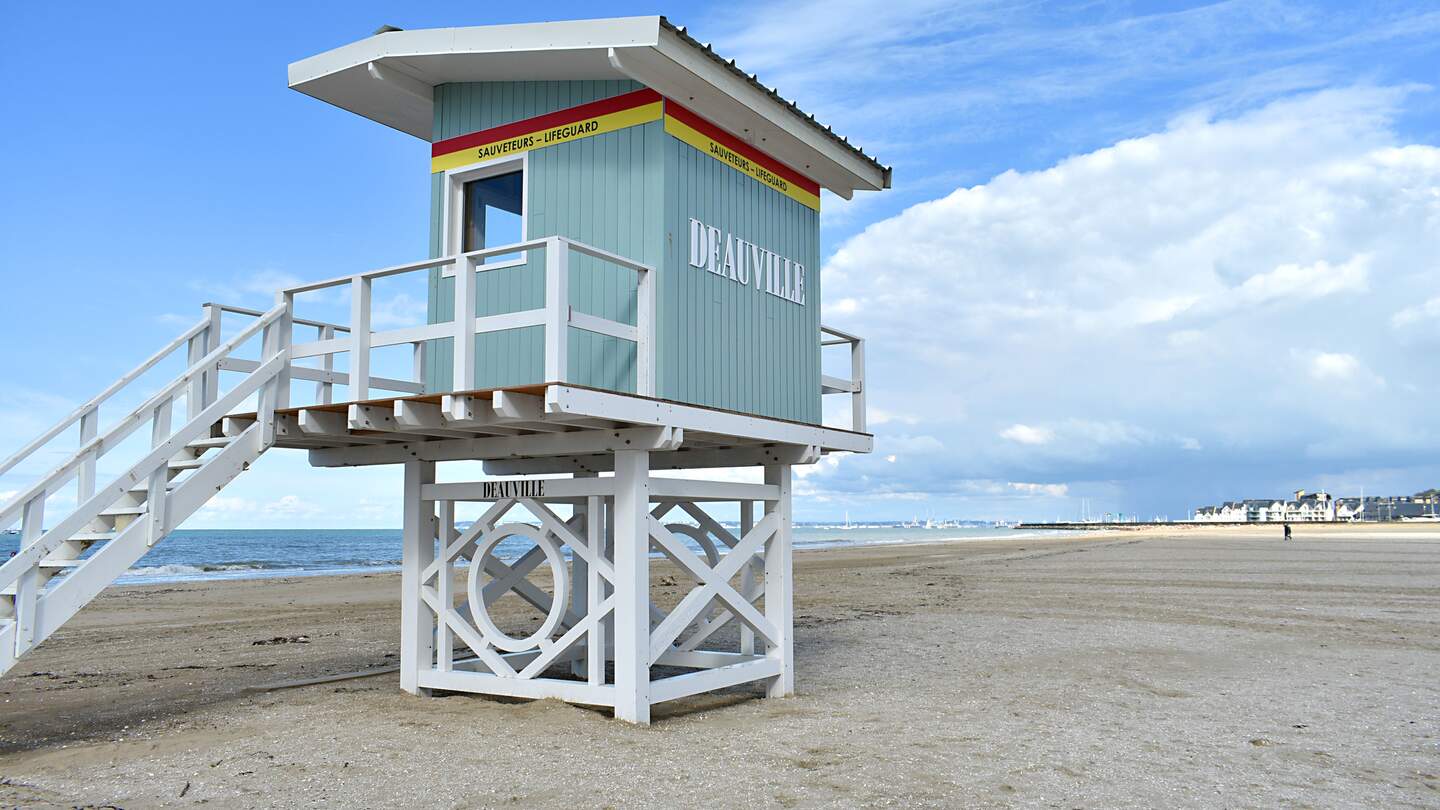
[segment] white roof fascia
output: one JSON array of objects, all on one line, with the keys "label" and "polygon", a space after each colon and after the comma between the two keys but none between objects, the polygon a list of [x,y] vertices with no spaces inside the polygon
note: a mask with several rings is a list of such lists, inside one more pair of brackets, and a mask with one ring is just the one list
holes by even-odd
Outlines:
[{"label": "white roof fascia", "polygon": [[[884,170],[852,153],[849,148],[836,142],[815,125],[728,69],[722,64],[684,41],[673,31],[662,29],[657,51],[712,89],[712,103],[723,109],[726,101],[741,103],[775,130],[774,135],[784,134],[785,138],[775,138],[761,132],[762,141],[757,138],[746,138],[726,120],[715,120],[721,125],[820,182],[848,200],[852,195],[850,189],[882,190],[888,187]],[[811,160],[796,164],[796,158],[783,154],[792,150],[776,144],[792,138],[822,156],[851,178],[848,184],[828,183],[821,179]],[[656,83],[664,83],[666,74],[659,73],[645,83],[683,103],[686,96],[668,92]],[[695,111],[714,119],[715,109],[698,109]]]},{"label": "white roof fascia", "polygon": [[856,153],[809,120],[665,26],[658,16],[560,22],[392,31],[375,35],[290,64],[289,87],[429,142],[434,134],[433,86],[449,82],[478,80],[465,74],[486,60],[505,60],[488,66],[496,80],[513,69],[519,78],[633,79],[670,97],[849,200],[856,189],[879,190],[889,187],[886,170]]}]

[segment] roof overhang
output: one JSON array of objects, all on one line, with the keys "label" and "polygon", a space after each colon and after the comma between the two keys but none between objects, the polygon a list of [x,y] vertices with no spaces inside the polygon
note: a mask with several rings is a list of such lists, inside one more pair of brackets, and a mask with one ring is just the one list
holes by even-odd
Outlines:
[{"label": "roof overhang", "polygon": [[290,64],[289,87],[429,142],[433,136],[433,87],[451,82],[632,79],[676,100],[847,199],[857,190],[880,190],[890,186],[890,170],[862,152],[658,16],[459,28],[389,31]]}]

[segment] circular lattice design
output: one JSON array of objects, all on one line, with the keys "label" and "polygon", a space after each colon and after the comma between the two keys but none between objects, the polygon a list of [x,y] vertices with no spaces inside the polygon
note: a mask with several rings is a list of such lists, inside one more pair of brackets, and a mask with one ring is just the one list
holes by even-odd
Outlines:
[{"label": "circular lattice design", "polygon": [[713,568],[719,564],[721,558],[716,545],[708,533],[699,527],[687,524],[677,523],[671,523],[664,527],[673,534],[681,534],[687,536],[696,542],[702,548],[709,566]]},{"label": "circular lattice design", "polygon": [[[568,611],[569,573],[562,552],[562,543],[550,533],[529,525],[515,523],[492,527],[482,534],[473,554],[468,577],[468,595],[472,616],[483,637],[494,647],[509,652],[518,652],[533,649],[552,637]],[[486,567],[487,559],[501,541],[509,537],[525,537],[541,549],[552,572],[553,596],[548,614],[538,630],[525,638],[515,638],[502,632],[489,615],[483,592],[485,584],[482,575]]]}]

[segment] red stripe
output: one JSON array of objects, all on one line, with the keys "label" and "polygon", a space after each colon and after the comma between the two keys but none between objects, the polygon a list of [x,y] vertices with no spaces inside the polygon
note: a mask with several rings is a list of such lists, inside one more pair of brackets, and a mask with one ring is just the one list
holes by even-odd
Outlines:
[{"label": "red stripe", "polygon": [[671,99],[665,98],[665,112],[685,124],[727,147],[795,183],[805,190],[818,196],[820,191],[819,184],[792,168],[748,143],[737,138],[717,125],[699,116]]},{"label": "red stripe", "polygon": [[653,89],[646,88],[639,90],[488,129],[470,133],[432,143],[432,158],[464,149],[478,146],[586,119],[650,104],[661,100],[661,96]]}]

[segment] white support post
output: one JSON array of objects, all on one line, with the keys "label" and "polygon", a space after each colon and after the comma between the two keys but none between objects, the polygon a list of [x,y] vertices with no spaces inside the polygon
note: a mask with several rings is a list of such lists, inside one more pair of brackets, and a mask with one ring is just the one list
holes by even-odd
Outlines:
[{"label": "white support post", "polygon": [[[315,401],[320,404],[331,404],[333,400],[333,390],[334,384],[328,376],[324,379],[316,382],[315,393]],[[319,326],[318,339],[322,341],[332,340],[335,336],[335,328],[331,325]],[[334,354],[328,352],[322,355],[321,367],[324,372],[334,372]]]},{"label": "white support post", "polygon": [[285,355],[285,361],[281,371],[261,387],[258,400],[257,417],[262,425],[262,442],[265,447],[274,445],[276,433],[276,411],[288,407],[291,377],[288,353],[293,326],[294,294],[283,291],[277,295],[277,302],[286,306],[283,314],[264,328],[262,335],[262,363],[278,355]]},{"label": "white support post", "polygon": [[[569,604],[577,609],[585,608],[587,612],[594,609],[595,602],[590,597],[590,589],[593,583],[590,567],[584,558],[578,554],[573,554],[571,560],[572,570],[570,579],[571,585],[570,600]],[[579,527],[579,534],[584,537],[590,548],[594,549],[590,528],[598,516],[598,510],[591,511],[596,497],[587,497],[583,503],[575,506],[575,513],[583,517]],[[593,653],[593,632],[588,638],[585,655],[575,657],[571,662],[571,673],[576,676],[587,677],[592,673],[589,659]],[[574,479],[597,478],[597,473],[574,473]]]},{"label": "white support post", "polygon": [[783,697],[794,694],[793,650],[793,612],[791,536],[791,465],[770,465],[765,468],[765,484],[779,486],[779,499],[766,505],[766,513],[779,512],[775,532],[765,549],[765,616],[775,628],[779,637],[776,644],[767,645],[767,656],[779,664],[780,674],[772,680],[767,690],[768,697]]},{"label": "white support post", "polygon": [[[203,410],[206,405],[205,399],[206,373],[202,372],[190,379],[186,388],[187,414],[186,422],[194,419]],[[202,331],[188,340],[187,353],[187,368],[192,367],[208,354],[206,347],[206,333]]]},{"label": "white support post", "polygon": [[[77,504],[83,504],[93,496],[95,490],[97,454],[92,452],[87,454],[77,470]],[[79,428],[79,442],[82,447],[93,440],[98,434],[98,405],[83,413],[80,419]]]},{"label": "white support post", "polygon": [[851,346],[851,380],[854,386],[851,396],[853,430],[857,432],[867,432],[864,339],[856,339]]},{"label": "white support post", "polygon": [[[450,672],[453,667],[453,631],[448,623],[442,619],[436,622],[437,629],[435,637],[436,668],[442,672]],[[454,501],[445,500],[437,502],[440,546],[442,550],[447,548],[458,538],[454,518]],[[437,574],[436,589],[440,606],[446,609],[454,607],[453,586],[453,572],[451,563],[448,559],[442,561]]]},{"label": "white support post", "polygon": [[435,624],[433,613],[423,606],[421,591],[421,573],[435,560],[436,549],[435,501],[423,500],[422,487],[435,483],[435,462],[409,461],[404,464],[404,486],[401,591],[401,626],[400,679],[402,689],[413,694],[423,694],[418,682],[421,669],[428,670],[434,665]]},{"label": "white support post", "polygon": [[565,382],[568,374],[568,338],[570,309],[568,288],[569,276],[568,268],[569,254],[568,244],[556,236],[546,241],[545,258],[546,263],[545,286],[545,381],[550,382]]},{"label": "white support post", "polygon": [[656,388],[655,349],[655,306],[656,284],[654,270],[639,273],[637,283],[637,302],[636,323],[638,339],[636,343],[636,393],[641,396],[654,396]]},{"label": "white support post", "polygon": [[[148,512],[150,525],[146,540],[148,545],[152,546],[164,536],[167,530],[169,467],[168,462],[164,462],[149,475],[146,508]],[[173,404],[173,398],[167,397],[155,408],[152,424],[152,448],[158,448],[170,439]]]},{"label": "white support post", "polygon": [[412,358],[412,364],[413,370],[412,377],[413,381],[420,383],[423,387],[426,383],[426,373],[427,341],[417,341],[413,343]]},{"label": "white support post", "polygon": [[454,282],[453,351],[452,391],[461,392],[474,390],[476,377],[475,360],[476,271],[471,259],[460,255],[455,262]]},{"label": "white support post", "polygon": [[[741,538],[747,536],[754,527],[754,501],[746,500],[739,503],[740,521],[739,525]],[[747,563],[742,570],[740,591],[743,596],[750,599],[755,587],[755,566]],[[753,630],[747,626],[742,625],[740,632],[740,653],[753,656],[755,649],[755,635]]]},{"label": "white support post", "polygon": [[[206,307],[209,323],[205,331],[206,341],[206,356],[221,346],[222,318],[222,310],[218,306],[207,303]],[[219,379],[220,373],[218,368],[208,368],[205,373],[205,380],[203,396],[206,407],[213,403],[219,396]]]},{"label": "white support post", "polygon": [[370,361],[372,279],[364,276],[355,276],[352,280],[351,311],[350,322],[351,337],[349,383],[351,401],[361,401],[369,399]]},{"label": "white support post", "polygon": [[[607,658],[607,629],[614,624],[607,619],[595,623],[587,637],[586,674],[590,686],[602,686],[605,681]],[[597,558],[605,558],[605,526],[604,507],[605,499],[599,496],[589,496],[587,500],[586,541]],[[597,612],[608,595],[598,566],[587,566],[587,614]]]},{"label": "white support post", "polygon": [[[13,656],[18,657],[30,649],[34,642],[36,611],[40,584],[38,567],[33,566],[21,574],[17,582],[14,606],[16,627]],[[40,492],[25,503],[22,513],[22,531],[19,545],[22,550],[35,543],[44,532],[43,524],[46,493]],[[1,661],[9,655],[0,654]]]},{"label": "white support post", "polygon": [[628,450],[615,452],[614,541],[615,573],[615,690],[615,718],[638,724],[649,724],[650,718],[649,516],[649,452]]}]

